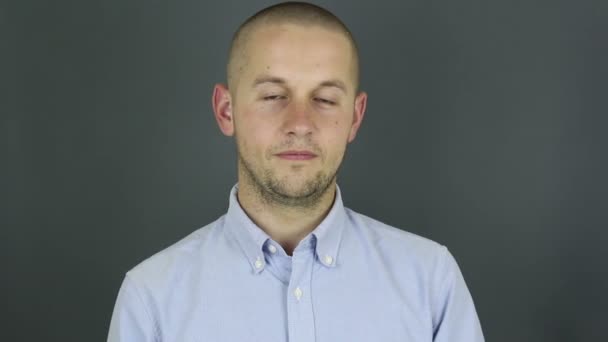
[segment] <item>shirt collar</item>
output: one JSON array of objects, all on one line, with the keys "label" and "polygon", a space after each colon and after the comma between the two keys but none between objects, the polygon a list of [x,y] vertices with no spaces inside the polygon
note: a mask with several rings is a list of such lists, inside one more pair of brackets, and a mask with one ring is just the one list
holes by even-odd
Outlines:
[{"label": "shirt collar", "polygon": [[[224,229],[233,235],[249,262],[254,272],[258,273],[263,270],[265,265],[264,248],[268,246],[267,240],[271,240],[270,236],[255,224],[244,211],[237,200],[238,183],[232,187],[229,197],[229,207],[225,218]],[[336,194],[332,207],[326,216],[318,226],[308,235],[303,239],[301,244],[305,245],[309,240],[315,250],[316,259],[323,265],[329,268],[335,267],[338,262],[338,257],[339,247],[342,235],[346,222],[346,213],[343,205],[340,188],[336,184]]]}]

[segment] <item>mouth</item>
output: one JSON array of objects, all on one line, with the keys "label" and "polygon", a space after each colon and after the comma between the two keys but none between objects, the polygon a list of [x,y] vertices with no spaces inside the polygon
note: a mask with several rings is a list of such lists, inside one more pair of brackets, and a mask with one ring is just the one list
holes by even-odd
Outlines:
[{"label": "mouth", "polygon": [[317,156],[316,154],[310,151],[285,151],[274,155],[282,159],[291,160],[310,160],[316,158]]}]

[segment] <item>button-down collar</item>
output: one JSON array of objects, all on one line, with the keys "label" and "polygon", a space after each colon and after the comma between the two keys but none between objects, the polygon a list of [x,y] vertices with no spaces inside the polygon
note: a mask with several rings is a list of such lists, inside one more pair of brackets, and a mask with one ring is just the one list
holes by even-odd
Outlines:
[{"label": "button-down collar", "polygon": [[[224,229],[231,234],[233,238],[237,240],[239,245],[255,273],[261,272],[265,266],[264,246],[271,243],[275,244],[269,235],[256,225],[243,210],[237,198],[238,184],[235,184],[230,192],[229,199],[229,206],[224,223]],[[301,248],[310,243],[315,249],[316,258],[322,265],[332,268],[336,266],[338,259],[339,246],[346,220],[346,213],[343,205],[340,188],[336,184],[336,193],[331,210],[317,227],[303,239],[296,249]]]}]

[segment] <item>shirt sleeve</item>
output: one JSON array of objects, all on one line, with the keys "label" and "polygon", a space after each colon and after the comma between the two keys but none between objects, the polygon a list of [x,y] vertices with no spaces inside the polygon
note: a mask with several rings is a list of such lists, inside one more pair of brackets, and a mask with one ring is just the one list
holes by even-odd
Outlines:
[{"label": "shirt sleeve", "polygon": [[467,287],[458,264],[452,255],[445,246],[442,246],[442,251],[435,274],[435,282],[437,291],[434,299],[433,312],[433,342],[484,342],[484,338],[481,327],[471,295]]},{"label": "shirt sleeve", "polygon": [[118,294],[111,320],[107,342],[159,342],[158,329],[155,322],[132,279],[127,274],[124,279]]}]

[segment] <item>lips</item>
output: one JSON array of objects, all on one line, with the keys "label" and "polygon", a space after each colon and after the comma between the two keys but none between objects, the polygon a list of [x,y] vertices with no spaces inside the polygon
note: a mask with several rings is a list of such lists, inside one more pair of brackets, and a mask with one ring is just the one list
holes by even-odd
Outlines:
[{"label": "lips", "polygon": [[275,155],[283,159],[294,160],[307,160],[315,158],[317,155],[314,153],[310,151],[297,151],[291,150],[293,151],[285,151],[277,154]]}]

